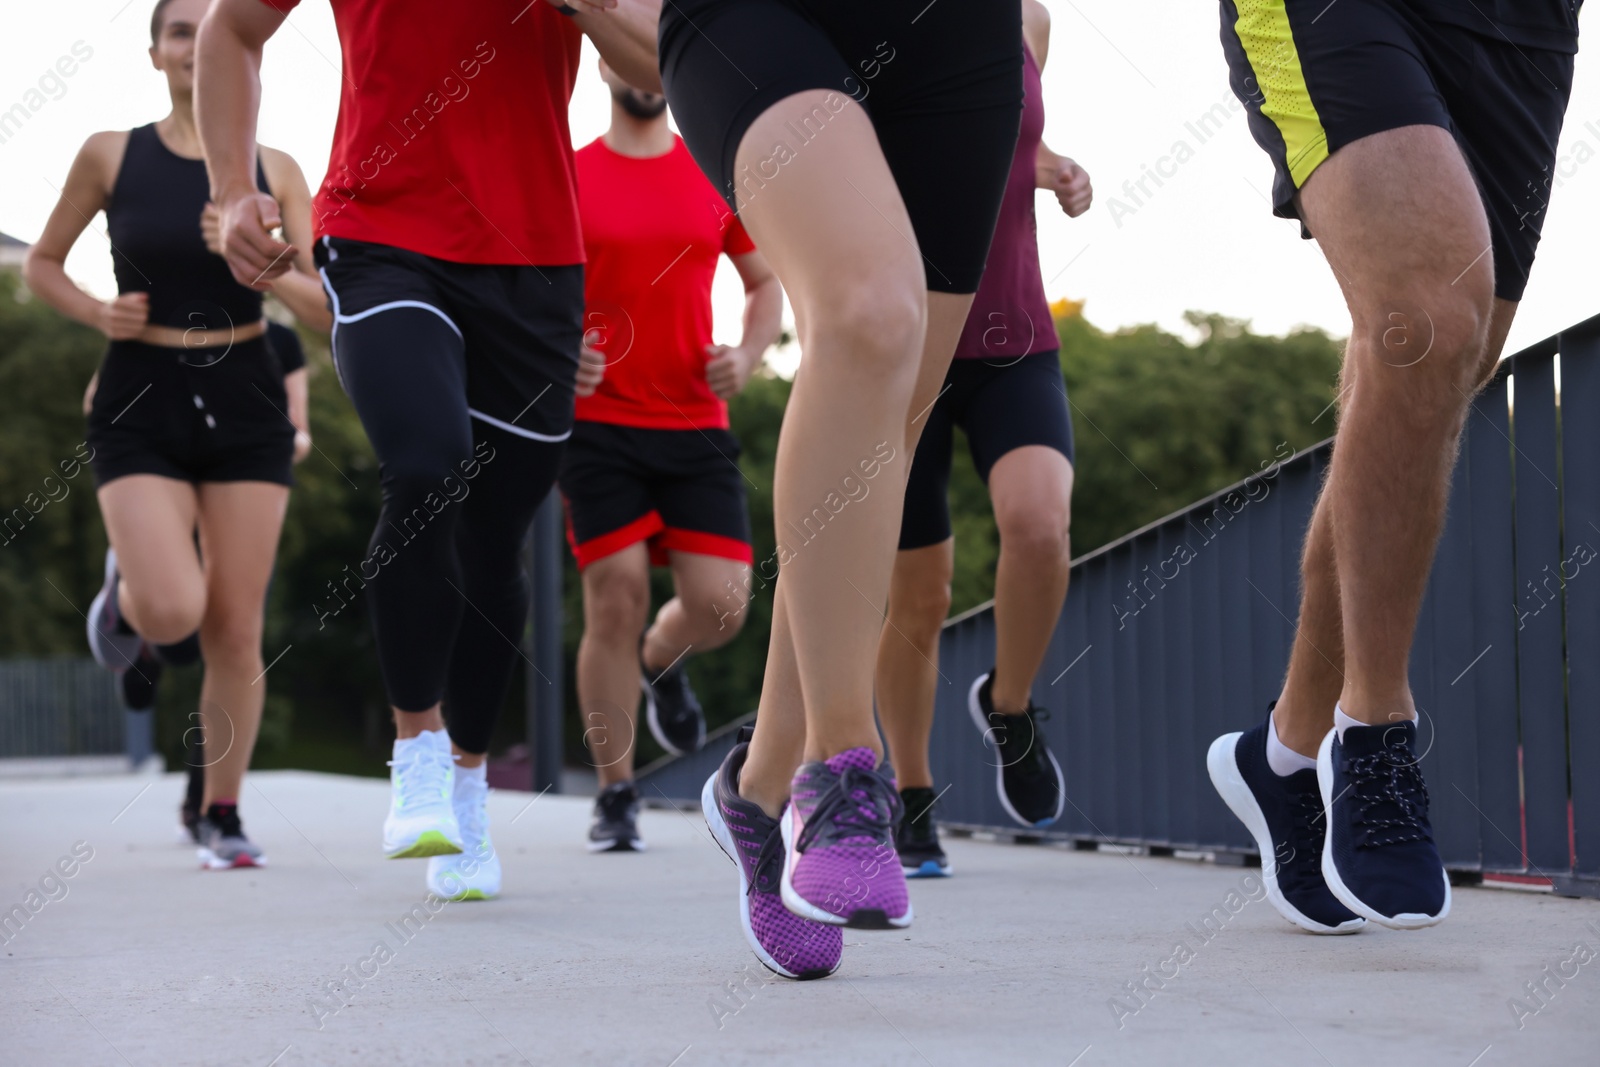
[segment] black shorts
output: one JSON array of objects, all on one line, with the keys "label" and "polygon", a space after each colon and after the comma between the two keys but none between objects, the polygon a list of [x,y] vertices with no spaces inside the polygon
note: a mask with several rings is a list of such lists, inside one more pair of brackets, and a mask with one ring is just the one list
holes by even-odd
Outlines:
[{"label": "black shorts", "polygon": [[662,82],[684,139],[700,166],[735,211],[753,199],[789,157],[779,146],[763,146],[762,172],[735,173],[735,156],[750,125],[774,104],[803,90],[833,90],[828,106],[791,125],[786,152],[797,155],[852,98],[865,107],[907,209],[924,260],[928,289],[956,293],[976,292],[1014,155],[1023,99],[1020,0],[730,0],[676,0],[663,6],[658,29]]},{"label": "black shorts", "polygon": [[580,569],[640,541],[648,541],[653,564],[666,565],[671,550],[709,555],[750,563],[753,555],[743,476],[736,462],[741,450],[735,435],[724,429],[652,429],[580,420],[568,442],[558,482],[566,504],[568,538]]},{"label": "black shorts", "polygon": [[1052,447],[1074,463],[1074,434],[1058,352],[1051,349],[1014,360],[954,359],[943,389],[929,413],[913,459],[906,491],[898,549],[904,551],[938,544],[952,536],[948,499],[954,428],[958,426],[965,432],[976,470],[986,485],[995,462],[1015,449],[1031,445]]},{"label": "black shorts", "polygon": [[287,401],[279,358],[260,336],[231,346],[206,349],[180,349],[128,341],[112,341],[104,357],[87,422],[87,442],[93,450],[91,464],[97,486],[134,474],[151,474],[192,483],[254,481],[291,485],[294,429],[287,416]]},{"label": "black shorts", "polygon": [[336,371],[339,366],[341,329],[393,308],[419,308],[436,315],[453,330],[464,346],[467,404],[471,416],[522,437],[543,441],[564,441],[571,432],[584,294],[582,265],[547,266],[463,264],[446,261],[397,247],[325,236],[315,246],[316,261],[335,316],[332,345]]},{"label": "black shorts", "polygon": [[1557,144],[1571,88],[1574,55],[1518,45],[1455,25],[1427,20],[1393,0],[1257,0],[1249,4],[1221,0],[1222,39],[1234,92],[1247,108],[1251,132],[1275,163],[1274,211],[1283,218],[1299,218],[1293,198],[1317,165],[1344,146],[1375,133],[1411,125],[1434,125],[1453,134],[1477,181],[1491,231],[1496,297],[1520,300],[1535,256],[1552,181]]}]

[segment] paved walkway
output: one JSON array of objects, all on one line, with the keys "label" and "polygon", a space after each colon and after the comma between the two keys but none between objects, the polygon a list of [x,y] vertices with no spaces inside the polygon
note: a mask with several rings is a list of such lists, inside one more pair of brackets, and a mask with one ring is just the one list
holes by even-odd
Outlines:
[{"label": "paved walkway", "polygon": [[[913,885],[917,922],[905,933],[848,932],[845,967],[830,981],[766,984],[737,927],[734,874],[696,817],[658,810],[644,815],[648,854],[591,856],[581,847],[589,808],[583,799],[501,792],[490,800],[508,891],[500,901],[426,907],[422,861],[382,861],[378,849],[386,783],[297,772],[257,773],[242,800],[252,837],[269,851],[268,870],[203,874],[174,837],[179,778],[0,782],[0,906],[26,905],[29,888],[45,883],[31,916],[7,920],[0,966],[0,1063],[97,1065],[504,1064],[694,1067],[705,1064],[967,1065],[1128,1063],[1398,1065],[1596,1064],[1600,1044],[1600,957],[1585,963],[1578,943],[1600,952],[1600,903],[1497,890],[1458,890],[1452,919],[1436,930],[1323,939],[1295,932],[1252,894],[1250,872],[1193,862],[955,840],[949,843],[957,878]],[[1140,1003],[1124,987],[1163,970],[1175,976]],[[1549,965],[1551,977],[1542,1004],[1523,988]],[[46,875],[65,857],[70,879]],[[1519,1031],[1509,1000],[1525,999]],[[342,1002],[326,988],[347,979]]]}]

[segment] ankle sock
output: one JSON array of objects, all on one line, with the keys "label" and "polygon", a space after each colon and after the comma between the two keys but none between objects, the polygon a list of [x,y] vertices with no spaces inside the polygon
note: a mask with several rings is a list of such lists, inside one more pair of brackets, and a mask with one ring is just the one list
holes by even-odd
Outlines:
[{"label": "ankle sock", "polygon": [[1335,728],[1342,744],[1345,730],[1352,726],[1358,727],[1368,725],[1347,715],[1337,703],[1335,709]]},{"label": "ankle sock", "polygon": [[1287,776],[1302,770],[1313,769],[1317,766],[1315,758],[1304,755],[1290,748],[1282,743],[1276,728],[1275,715],[1269,719],[1269,732],[1266,741],[1266,756],[1270,769],[1279,776]]}]

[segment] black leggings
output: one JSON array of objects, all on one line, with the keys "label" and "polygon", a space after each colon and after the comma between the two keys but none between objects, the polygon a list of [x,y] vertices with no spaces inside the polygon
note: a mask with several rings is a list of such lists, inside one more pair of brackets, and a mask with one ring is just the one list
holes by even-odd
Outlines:
[{"label": "black leggings", "polygon": [[391,704],[403,711],[424,711],[443,700],[452,740],[465,752],[486,753],[513,667],[528,611],[528,587],[520,553],[535,512],[553,485],[564,445],[522,436],[468,414],[466,348],[460,335],[435,312],[417,307],[396,307],[357,321],[338,324],[337,346],[339,374],[379,458],[383,502],[380,519],[359,571],[367,589],[381,668]]}]

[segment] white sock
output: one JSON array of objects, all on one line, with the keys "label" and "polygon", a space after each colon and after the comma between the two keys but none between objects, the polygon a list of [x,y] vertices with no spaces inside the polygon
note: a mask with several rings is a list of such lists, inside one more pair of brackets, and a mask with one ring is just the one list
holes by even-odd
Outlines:
[{"label": "white sock", "polygon": [[1274,773],[1280,776],[1286,776],[1305,769],[1314,769],[1317,764],[1315,758],[1306,756],[1283,744],[1278,734],[1274,715],[1270,720],[1270,728],[1266,743],[1266,756],[1269,766]]},{"label": "white sock", "polygon": [[1339,740],[1343,742],[1345,730],[1352,726],[1360,727],[1368,725],[1345,714],[1340,706],[1336,703],[1335,714],[1335,728],[1338,732]]},{"label": "white sock", "polygon": [[475,767],[467,767],[458,763],[455,768],[455,777],[456,789],[460,789],[463,783],[473,781],[486,785],[487,761]]},{"label": "white sock", "polygon": [[448,751],[451,748],[447,729],[442,728],[436,731],[424,730],[412,738],[402,739],[397,738],[394,744],[394,751],[397,755],[412,746],[421,744],[431,747],[439,747]]}]

